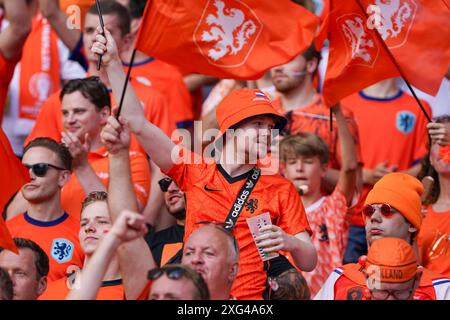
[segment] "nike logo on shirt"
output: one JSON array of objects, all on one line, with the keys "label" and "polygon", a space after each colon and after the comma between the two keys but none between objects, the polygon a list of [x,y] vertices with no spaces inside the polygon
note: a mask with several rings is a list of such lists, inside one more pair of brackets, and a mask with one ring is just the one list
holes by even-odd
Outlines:
[{"label": "nike logo on shirt", "polygon": [[207,191],[211,192],[220,191],[218,192],[222,191],[217,189],[212,189],[210,188],[206,185],[205,184],[204,189]]}]

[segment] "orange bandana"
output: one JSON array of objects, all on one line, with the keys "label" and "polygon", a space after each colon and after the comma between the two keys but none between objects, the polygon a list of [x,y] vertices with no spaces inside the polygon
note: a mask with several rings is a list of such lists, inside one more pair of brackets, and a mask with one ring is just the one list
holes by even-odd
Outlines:
[{"label": "orange bandana", "polygon": [[58,90],[60,85],[59,64],[59,53],[56,34],[52,30],[48,21],[39,14],[33,21],[32,30],[25,43],[21,62],[20,81],[19,112],[20,118],[35,119],[42,105],[52,93]]},{"label": "orange bandana", "polygon": [[412,248],[407,242],[398,238],[383,238],[376,241],[370,246],[365,264],[367,276],[381,282],[396,283],[405,282],[412,279],[416,275],[417,269],[417,261]]}]

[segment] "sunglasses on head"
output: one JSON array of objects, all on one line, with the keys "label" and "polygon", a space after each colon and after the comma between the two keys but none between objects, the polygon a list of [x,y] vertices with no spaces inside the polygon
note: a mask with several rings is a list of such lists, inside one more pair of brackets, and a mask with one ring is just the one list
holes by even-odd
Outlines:
[{"label": "sunglasses on head", "polygon": [[169,279],[173,280],[177,280],[183,277],[187,271],[184,268],[180,267],[168,267],[164,268],[155,268],[149,271],[147,277],[150,280],[154,281],[161,277],[165,273]]},{"label": "sunglasses on head", "polygon": [[[397,212],[396,209],[395,209],[388,204],[381,204],[378,208],[383,216],[387,218],[389,218],[393,216],[393,214]],[[377,207],[373,205],[369,204],[363,207],[363,212],[365,217],[370,219],[377,209]]]},{"label": "sunglasses on head", "polygon": [[164,178],[160,180],[159,179],[158,183],[162,192],[167,192],[169,187],[173,180],[170,178]]},{"label": "sunglasses on head", "polygon": [[32,165],[24,164],[25,167],[29,170],[31,169],[35,176],[36,175],[38,177],[44,177],[47,173],[49,169],[49,168],[53,168],[57,170],[68,170],[51,164],[45,163],[38,163]]}]

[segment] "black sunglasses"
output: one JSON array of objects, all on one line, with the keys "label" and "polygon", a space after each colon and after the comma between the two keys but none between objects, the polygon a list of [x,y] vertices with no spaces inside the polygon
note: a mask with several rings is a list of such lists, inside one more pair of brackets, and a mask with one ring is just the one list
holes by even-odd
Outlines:
[{"label": "black sunglasses", "polygon": [[170,178],[164,178],[160,180],[159,179],[158,183],[162,192],[167,192],[169,187],[173,180]]},{"label": "black sunglasses", "polygon": [[164,273],[166,274],[169,279],[173,280],[177,280],[184,276],[186,272],[186,269],[179,267],[168,267],[164,268],[155,268],[149,271],[147,277],[150,280],[154,281],[161,277]]},{"label": "black sunglasses", "polygon": [[38,177],[44,177],[47,173],[49,169],[49,168],[53,168],[57,170],[68,170],[51,164],[45,163],[38,163],[36,164],[31,165],[27,164],[24,164],[24,165],[28,170],[31,169],[35,176],[36,175]]}]

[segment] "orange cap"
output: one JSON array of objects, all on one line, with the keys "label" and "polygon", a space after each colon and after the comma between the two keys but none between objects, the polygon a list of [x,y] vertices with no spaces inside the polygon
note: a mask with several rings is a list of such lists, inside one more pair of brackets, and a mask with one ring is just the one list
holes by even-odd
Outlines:
[{"label": "orange cap", "polygon": [[373,242],[369,249],[365,265],[366,274],[377,281],[394,283],[410,281],[415,276],[418,268],[416,258],[412,248],[406,241],[398,238],[382,238]]},{"label": "orange cap", "polygon": [[241,121],[254,116],[263,115],[270,115],[274,117],[276,121],[275,128],[280,130],[287,124],[287,119],[282,115],[278,113],[272,105],[271,100],[261,91],[257,89],[236,89],[226,96],[218,106],[216,110],[216,116],[220,131],[223,134],[231,127]]},{"label": "orange cap", "polygon": [[373,189],[369,192],[365,201],[365,205],[369,204],[384,203],[389,204],[397,210],[413,225],[419,230],[420,230],[422,220],[421,205],[421,196],[424,191],[422,183],[417,179],[407,174],[401,173],[389,173],[382,178],[374,185]]}]

